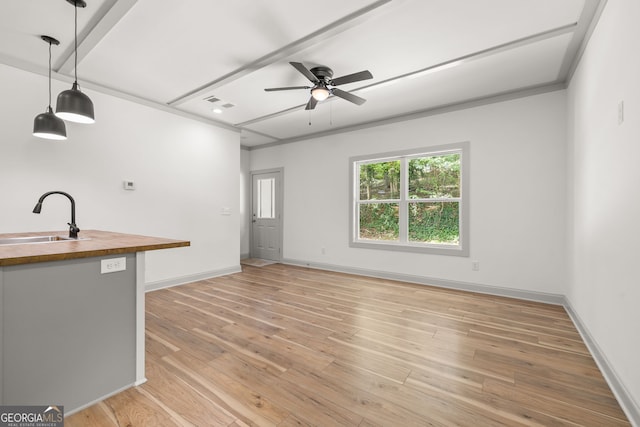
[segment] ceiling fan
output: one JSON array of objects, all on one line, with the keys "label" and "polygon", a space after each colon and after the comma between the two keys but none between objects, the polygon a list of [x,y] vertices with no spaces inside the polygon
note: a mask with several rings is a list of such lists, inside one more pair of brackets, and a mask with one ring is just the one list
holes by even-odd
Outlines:
[{"label": "ceiling fan", "polygon": [[304,110],[311,110],[315,108],[318,102],[327,99],[331,94],[361,106],[366,101],[365,99],[335,87],[336,86],[373,78],[372,74],[367,70],[332,79],[333,71],[329,68],[325,66],[319,66],[308,69],[301,63],[297,62],[290,62],[291,65],[313,83],[313,86],[300,86],[269,88],[263,89],[266,91],[275,91],[305,89],[311,89],[311,96]]}]

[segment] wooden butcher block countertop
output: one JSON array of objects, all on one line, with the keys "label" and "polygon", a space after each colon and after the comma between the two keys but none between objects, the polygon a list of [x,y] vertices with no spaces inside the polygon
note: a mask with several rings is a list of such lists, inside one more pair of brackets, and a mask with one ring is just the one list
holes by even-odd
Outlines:
[{"label": "wooden butcher block countertop", "polygon": [[[0,245],[0,267],[14,265],[92,257],[181,247],[190,246],[190,241],[178,240],[95,230],[82,230],[79,234],[79,240],[59,241],[53,242]],[[41,236],[59,236],[64,237],[68,236],[68,231],[57,231],[53,232],[36,232],[0,234],[0,239],[18,237]]]}]

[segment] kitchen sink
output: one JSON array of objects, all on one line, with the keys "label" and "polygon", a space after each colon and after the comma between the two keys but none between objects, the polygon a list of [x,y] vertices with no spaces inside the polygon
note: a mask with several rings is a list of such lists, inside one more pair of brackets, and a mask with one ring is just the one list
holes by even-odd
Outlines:
[{"label": "kitchen sink", "polygon": [[76,240],[87,240],[85,239],[74,239],[67,237],[51,235],[47,235],[45,236],[36,236],[20,237],[0,238],[0,245],[30,244],[31,243],[48,243],[69,241]]}]

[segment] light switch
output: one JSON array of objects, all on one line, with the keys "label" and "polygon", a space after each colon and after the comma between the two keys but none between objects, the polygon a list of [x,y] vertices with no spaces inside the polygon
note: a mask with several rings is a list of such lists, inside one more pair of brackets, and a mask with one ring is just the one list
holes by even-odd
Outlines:
[{"label": "light switch", "polygon": [[124,180],[123,183],[123,188],[126,190],[135,190],[135,182],[130,180]]}]

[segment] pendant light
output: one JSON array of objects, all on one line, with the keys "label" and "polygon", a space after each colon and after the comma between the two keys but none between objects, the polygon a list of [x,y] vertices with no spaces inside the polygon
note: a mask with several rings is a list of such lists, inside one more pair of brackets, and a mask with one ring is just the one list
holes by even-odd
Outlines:
[{"label": "pendant light", "polygon": [[74,48],[75,60],[74,72],[75,80],[71,89],[63,91],[59,94],[57,99],[56,116],[68,121],[80,123],[95,123],[93,104],[89,97],[80,91],[77,79],[77,7],[86,7],[86,2],[83,0],[65,0],[74,6],[75,14],[75,25],[74,29],[75,35],[75,50]]},{"label": "pendant light", "polygon": [[59,41],[52,37],[44,35],[42,35],[41,39],[49,44],[49,73],[48,77],[49,99],[49,103],[45,113],[41,113],[34,119],[33,132],[34,136],[47,139],[62,140],[66,140],[66,127],[64,121],[55,115],[51,107],[51,50],[52,44],[59,45]]}]

